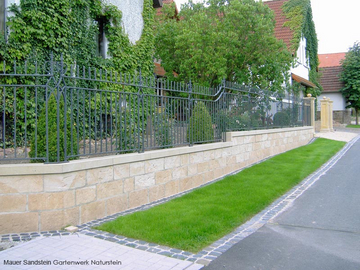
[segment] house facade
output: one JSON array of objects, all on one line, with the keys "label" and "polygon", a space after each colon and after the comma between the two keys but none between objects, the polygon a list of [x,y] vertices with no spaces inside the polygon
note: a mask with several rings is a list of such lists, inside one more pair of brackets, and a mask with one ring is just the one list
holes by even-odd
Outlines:
[{"label": "house facade", "polygon": [[316,88],[316,85],[310,81],[309,75],[310,69],[309,58],[306,53],[307,41],[303,34],[297,47],[296,45],[297,49],[295,52],[293,44],[293,40],[295,33],[289,26],[286,26],[286,24],[289,20],[283,11],[283,5],[289,0],[274,0],[272,1],[263,1],[269,8],[273,10],[275,18],[275,34],[276,38],[283,41],[286,45],[288,49],[292,54],[295,59],[294,63],[292,67],[289,71],[290,75],[290,86],[293,82],[297,82],[304,87],[304,91],[308,88]]},{"label": "house facade", "polygon": [[[351,120],[351,109],[346,109],[346,100],[342,95],[340,91],[344,86],[343,82],[340,81],[340,75],[342,71],[341,60],[345,59],[346,52],[342,52],[344,53],[319,54],[319,59],[320,63],[319,67],[319,71],[321,74],[321,78],[320,82],[323,88],[323,91],[318,100],[320,100],[325,97],[330,98],[333,102],[333,118],[335,122],[342,124],[350,124]],[[318,104],[318,110],[317,114],[320,115],[320,104]]]}]

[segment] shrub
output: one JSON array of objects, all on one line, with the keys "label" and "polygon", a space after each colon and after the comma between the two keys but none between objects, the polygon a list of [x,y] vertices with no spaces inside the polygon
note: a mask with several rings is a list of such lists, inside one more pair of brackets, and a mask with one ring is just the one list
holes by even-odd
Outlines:
[{"label": "shrub", "polygon": [[273,122],[274,126],[289,126],[290,124],[290,118],[288,114],[286,112],[280,111],[281,112],[277,112],[274,116],[274,118]]},{"label": "shrub", "polygon": [[[31,161],[34,162],[39,162],[46,161],[47,153],[47,149],[48,147],[48,162],[56,162],[65,161],[69,159],[76,159],[66,157],[70,154],[78,155],[78,147],[75,128],[71,125],[70,114],[67,112],[66,133],[66,147],[65,144],[64,102],[60,95],[59,107],[57,103],[54,93],[48,98],[48,117],[46,118],[46,105],[42,109],[38,119],[37,128],[33,133],[31,139],[31,150],[28,155],[32,158],[38,158]],[[47,147],[46,133],[46,120],[48,121],[48,145]],[[59,134],[58,131],[57,122],[59,122]],[[59,119],[57,119],[58,111],[59,109]],[[65,155],[65,148],[66,150],[66,156]]]},{"label": "shrub", "polygon": [[189,125],[187,131],[187,141],[192,144],[193,143],[197,143],[206,142],[210,141],[214,139],[214,130],[213,132],[211,117],[204,103],[202,102],[198,102],[195,107],[189,120]]}]

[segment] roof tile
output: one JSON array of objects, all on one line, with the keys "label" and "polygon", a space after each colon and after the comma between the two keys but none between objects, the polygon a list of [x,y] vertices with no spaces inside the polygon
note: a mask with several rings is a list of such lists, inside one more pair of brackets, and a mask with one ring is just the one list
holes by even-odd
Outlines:
[{"label": "roof tile", "polygon": [[340,81],[340,74],[342,70],[342,66],[335,66],[331,67],[324,67],[319,70],[322,74],[320,81],[321,84],[323,88],[323,92],[339,92],[340,89],[344,87],[344,83]]},{"label": "roof tile", "polygon": [[275,19],[275,35],[277,39],[282,40],[283,40],[287,47],[290,51],[292,38],[293,40],[294,32],[289,28],[291,27],[285,27],[283,24],[290,20],[288,20],[282,10],[282,8],[283,4],[288,1],[286,0],[273,0],[275,1],[270,1],[264,2],[264,4],[274,11]]},{"label": "roof tile", "polygon": [[340,61],[346,58],[345,57],[346,53],[342,52],[342,53],[323,54],[320,54],[318,55],[320,64],[319,65],[320,68],[325,67],[334,67],[341,66],[341,65]]}]

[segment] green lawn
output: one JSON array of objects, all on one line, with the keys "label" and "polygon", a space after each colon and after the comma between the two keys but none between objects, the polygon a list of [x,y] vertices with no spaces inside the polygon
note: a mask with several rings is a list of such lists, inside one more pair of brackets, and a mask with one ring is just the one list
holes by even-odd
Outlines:
[{"label": "green lawn", "polygon": [[348,125],[345,127],[350,128],[360,128],[360,125]]},{"label": "green lawn", "polygon": [[95,228],[113,233],[193,252],[197,252],[229,233],[266,207],[317,169],[344,146],[344,142],[335,141],[324,139],[318,139],[313,143],[276,156],[261,163],[246,169],[233,176],[229,176],[220,181],[196,190],[179,198],[174,199],[168,202],[154,207],[148,210],[127,215]]}]

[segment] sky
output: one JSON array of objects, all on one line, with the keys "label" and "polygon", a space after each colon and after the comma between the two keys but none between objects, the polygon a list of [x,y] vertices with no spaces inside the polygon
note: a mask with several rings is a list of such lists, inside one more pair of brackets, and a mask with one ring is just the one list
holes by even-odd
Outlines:
[{"label": "sky", "polygon": [[[330,53],[347,52],[351,46],[353,46],[354,42],[359,41],[360,43],[360,15],[359,17],[360,4],[360,0],[311,0],[311,2],[313,13],[313,19],[315,24],[318,40],[318,53],[321,54]],[[189,1],[187,0],[174,0],[180,10],[181,4]],[[198,2],[201,0],[194,0],[194,2]]]}]

